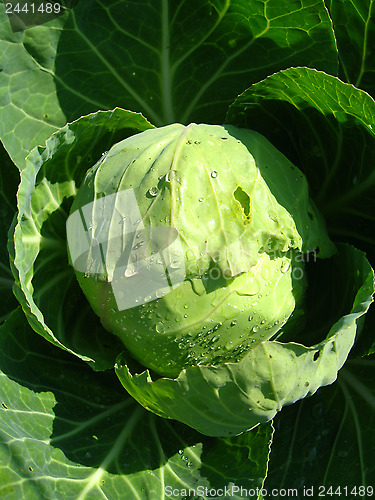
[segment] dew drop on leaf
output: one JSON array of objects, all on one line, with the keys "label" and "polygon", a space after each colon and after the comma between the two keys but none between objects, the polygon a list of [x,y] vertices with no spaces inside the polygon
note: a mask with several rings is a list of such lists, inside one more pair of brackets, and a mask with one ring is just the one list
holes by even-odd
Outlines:
[{"label": "dew drop on leaf", "polygon": [[132,267],[127,267],[124,272],[124,276],[127,277],[131,277],[137,274],[134,268]]},{"label": "dew drop on leaf", "polygon": [[153,196],[153,197],[157,196],[157,195],[159,191],[157,187],[153,187],[148,190],[149,195]]},{"label": "dew drop on leaf", "polygon": [[157,322],[155,328],[158,333],[163,333],[165,331],[164,324],[162,322],[158,322],[158,324]]},{"label": "dew drop on leaf", "polygon": [[290,263],[288,261],[284,263],[283,263],[280,270],[284,274],[288,271],[290,267]]}]

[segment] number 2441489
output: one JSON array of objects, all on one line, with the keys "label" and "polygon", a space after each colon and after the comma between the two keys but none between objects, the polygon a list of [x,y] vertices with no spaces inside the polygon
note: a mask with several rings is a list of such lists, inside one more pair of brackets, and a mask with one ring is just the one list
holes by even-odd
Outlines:
[{"label": "number 2441489", "polygon": [[50,2],[37,4],[33,3],[29,3],[25,2],[26,3],[15,3],[17,4],[7,3],[5,5],[7,15],[8,14],[28,13],[32,13],[59,14],[62,6],[58,3],[52,3]]}]

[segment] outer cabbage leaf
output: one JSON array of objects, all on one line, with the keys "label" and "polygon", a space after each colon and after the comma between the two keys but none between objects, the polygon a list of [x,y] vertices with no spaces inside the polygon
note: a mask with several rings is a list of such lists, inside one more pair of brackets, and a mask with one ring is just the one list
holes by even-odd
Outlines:
[{"label": "outer cabbage leaf", "polygon": [[[249,87],[229,108],[226,121],[238,127],[253,128],[265,136],[296,165],[306,174],[310,192],[326,222],[331,239],[349,243],[364,251],[373,267],[375,266],[375,101],[369,94],[326,73],[309,68],[300,67],[278,72]],[[366,331],[354,348],[362,353],[375,352],[375,309],[371,308],[366,318]]]},{"label": "outer cabbage leaf", "polygon": [[[167,486],[172,489],[223,488],[235,485],[239,488],[261,488],[267,473],[268,456],[273,433],[271,424],[264,425],[242,436],[226,439],[212,439],[202,435],[180,423],[160,418],[145,410],[127,394],[112,371],[95,372],[85,363],[54,346],[33,332],[19,307],[0,328],[0,498],[10,500],[79,500],[97,499],[120,500],[172,500],[177,497],[168,494]],[[240,491],[233,490],[232,500],[241,500]]]},{"label": "outer cabbage leaf", "polygon": [[320,333],[324,340],[312,346],[306,346],[296,343],[283,343],[275,341],[265,341],[252,350],[238,363],[227,363],[219,367],[202,366],[190,367],[182,371],[176,379],[156,378],[147,370],[140,373],[132,373],[125,354],[119,357],[116,366],[116,372],[127,391],[145,407],[163,417],[177,419],[207,435],[216,436],[226,436],[241,433],[273,418],[282,407],[315,393],[319,387],[330,384],[336,380],[338,370],[342,367],[354,342],[358,324],[370,305],[374,291],[374,273],[363,252],[346,245],[339,245],[339,255],[333,258],[331,280],[337,272],[343,274],[350,281],[351,303],[349,310],[330,327],[329,331],[323,329]]},{"label": "outer cabbage leaf", "polygon": [[299,488],[312,485],[328,488],[347,488],[349,498],[355,498],[359,484],[370,497],[375,471],[375,437],[374,433],[375,415],[375,361],[372,356],[354,360],[351,353],[349,358],[341,370],[335,383],[320,390],[313,398],[305,399],[285,409],[274,418],[275,433],[265,488]]},{"label": "outer cabbage leaf", "polygon": [[373,50],[375,39],[375,25],[374,21],[375,7],[373,0],[361,0],[347,2],[343,0],[323,0],[326,6],[333,23],[333,27],[337,44],[340,64],[339,71],[340,78],[366,91],[374,97],[375,91],[373,72]]},{"label": "outer cabbage leaf", "polygon": [[250,84],[276,71],[291,66],[309,64],[335,75],[338,69],[337,50],[331,21],[322,0],[191,0],[187,2],[161,0],[85,0],[79,2],[66,14],[43,25],[13,34],[5,10],[5,2],[0,2],[0,136],[14,162],[23,170],[25,157],[32,148],[42,143],[55,131],[66,123],[99,109],[111,109],[116,106],[141,112],[157,126],[180,121],[187,124],[192,121],[222,123],[229,103]]},{"label": "outer cabbage leaf", "polygon": [[[12,268],[15,279],[14,293],[21,304],[30,324],[34,330],[56,345],[73,353],[85,360],[93,362],[95,369],[104,369],[113,366],[116,355],[120,352],[117,340],[105,331],[82,296],[73,271],[69,265],[66,247],[66,221],[72,201],[88,167],[92,165],[110,145],[121,137],[152,127],[142,115],[119,109],[111,111],[94,113],[67,125],[51,136],[44,147],[36,147],[27,158],[27,164],[21,175],[21,182],[18,193],[18,214],[14,224],[14,238],[9,244]],[[90,335],[84,335],[83,331],[89,331]]]}]

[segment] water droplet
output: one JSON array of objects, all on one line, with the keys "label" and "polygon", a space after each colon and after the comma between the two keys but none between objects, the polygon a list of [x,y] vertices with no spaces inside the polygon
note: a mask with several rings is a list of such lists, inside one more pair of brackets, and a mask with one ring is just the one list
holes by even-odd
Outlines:
[{"label": "water droplet", "polygon": [[265,280],[268,280],[270,277],[271,272],[269,268],[267,267],[268,268],[263,268],[260,273],[261,277]]},{"label": "water droplet", "polygon": [[174,179],[176,171],[175,170],[171,170],[166,174],[165,179],[165,181],[169,183],[170,182]]},{"label": "water droplet", "polygon": [[266,321],[264,318],[261,322],[261,324],[265,324],[266,322]]},{"label": "water droplet", "polygon": [[201,280],[199,279],[195,279],[191,280],[191,282],[192,288],[194,292],[194,293],[200,296],[202,296],[205,292],[206,291],[204,286]]},{"label": "water droplet", "polygon": [[144,245],[144,241],[140,241],[140,242],[136,244],[133,248],[134,250],[135,248],[135,250],[140,248],[140,247]]},{"label": "water droplet", "polygon": [[187,250],[185,255],[186,261],[190,262],[191,261],[195,260],[195,258],[194,254],[191,250]]},{"label": "water droplet", "polygon": [[242,289],[239,290],[238,289],[236,293],[241,296],[252,295],[254,295],[259,292],[260,286],[259,282],[256,277],[249,277],[244,285]]},{"label": "water droplet", "polygon": [[237,320],[231,320],[233,321],[229,324],[232,326],[235,326],[237,324]]},{"label": "water droplet", "polygon": [[153,187],[149,189],[148,192],[151,196],[156,197],[159,192],[158,188],[157,187]]},{"label": "water droplet", "polygon": [[211,306],[215,308],[221,304],[222,300],[220,295],[215,295],[211,301]]},{"label": "water droplet", "polygon": [[179,451],[178,449],[178,453],[181,455],[183,455],[184,451],[185,450],[180,449]]},{"label": "water droplet", "polygon": [[283,274],[284,274],[289,270],[290,266],[290,263],[291,262],[287,261],[282,264],[280,269]]},{"label": "water droplet", "polygon": [[188,316],[187,312],[185,315],[184,313],[184,318],[187,318]]},{"label": "water droplet", "polygon": [[276,214],[268,214],[268,216],[272,221],[277,223],[278,222],[278,218]]},{"label": "water droplet", "polygon": [[125,277],[131,277],[137,274],[137,273],[134,267],[133,267],[130,266],[125,269],[124,274]]},{"label": "water droplet", "polygon": [[253,332],[255,333],[259,331],[259,326],[255,325],[252,329]]},{"label": "water droplet", "polygon": [[198,201],[201,202],[205,201],[204,200],[201,196]]},{"label": "water droplet", "polygon": [[248,318],[249,321],[253,320],[253,316],[251,314]]},{"label": "water droplet", "polygon": [[216,172],[215,170],[211,172],[211,176],[212,178],[216,178],[218,174],[217,175],[217,170]]},{"label": "water droplet", "polygon": [[155,328],[158,333],[164,333],[165,330],[164,325],[162,322],[158,322],[155,327]]}]

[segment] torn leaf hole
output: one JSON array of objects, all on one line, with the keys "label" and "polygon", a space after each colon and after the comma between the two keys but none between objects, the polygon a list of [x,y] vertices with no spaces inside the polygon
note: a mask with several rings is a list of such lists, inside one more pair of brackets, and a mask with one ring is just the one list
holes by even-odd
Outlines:
[{"label": "torn leaf hole", "polygon": [[244,214],[248,218],[250,214],[250,199],[249,195],[238,186],[234,192],[233,195],[236,200],[241,204]]}]

